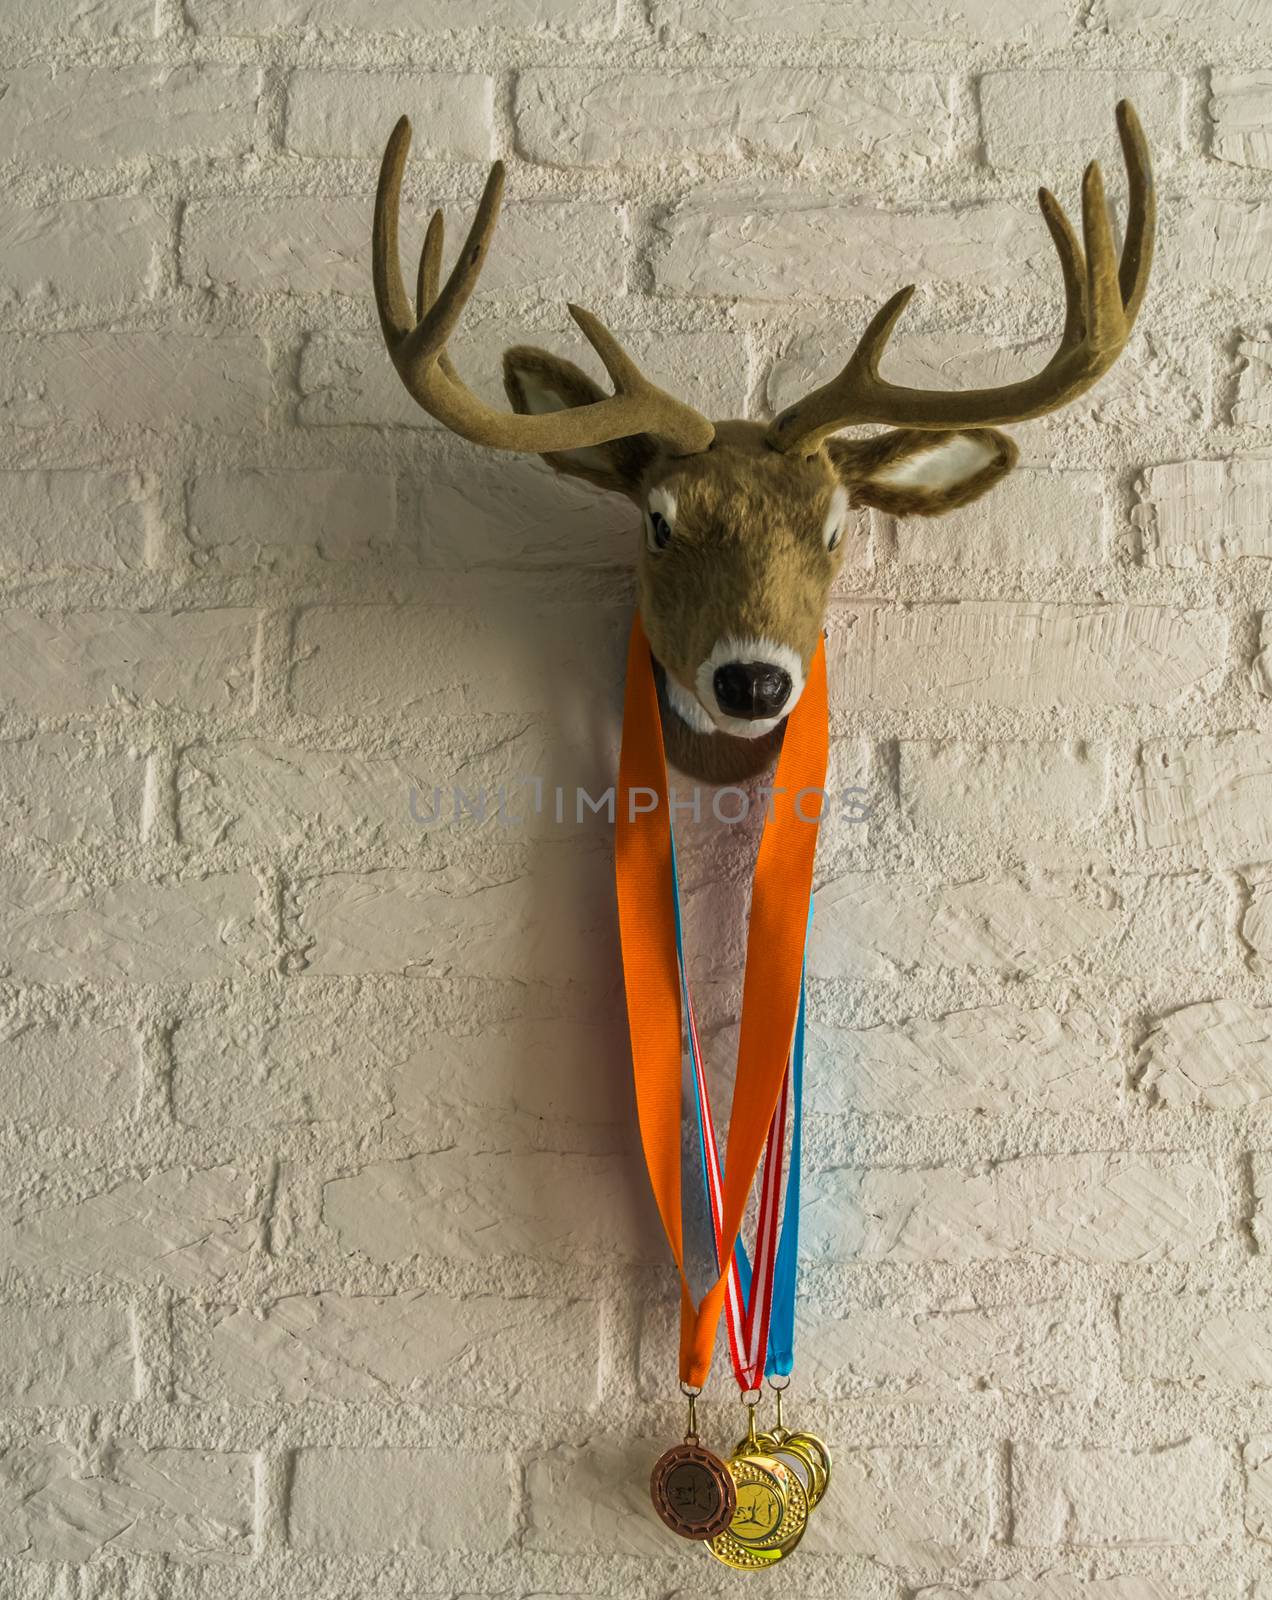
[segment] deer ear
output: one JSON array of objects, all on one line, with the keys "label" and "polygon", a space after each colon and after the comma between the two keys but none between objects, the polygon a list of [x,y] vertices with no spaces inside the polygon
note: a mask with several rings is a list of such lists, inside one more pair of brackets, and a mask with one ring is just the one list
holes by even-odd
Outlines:
[{"label": "deer ear", "polygon": [[[519,346],[506,351],[503,358],[504,386],[515,412],[538,414],[591,404],[608,396],[590,376],[567,360],[533,347]],[[585,479],[604,488],[638,497],[644,476],[658,449],[653,439],[643,434],[598,445],[541,456],[555,471]]]},{"label": "deer ear", "polygon": [[828,439],[825,447],[855,506],[870,506],[897,516],[940,514],[972,502],[993,487],[1015,464],[1018,452],[1013,440],[993,429],[942,431],[908,429],[892,431],[865,440]]}]

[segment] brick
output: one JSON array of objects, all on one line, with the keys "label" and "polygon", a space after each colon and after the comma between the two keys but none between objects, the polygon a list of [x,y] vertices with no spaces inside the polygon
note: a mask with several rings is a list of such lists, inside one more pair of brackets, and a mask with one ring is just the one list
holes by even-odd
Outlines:
[{"label": "brick", "polygon": [[987,36],[997,43],[1024,41],[1034,45],[1059,44],[1069,37],[1073,29],[1071,9],[1060,0],[1043,0],[1033,5],[1024,0],[956,0],[952,5],[939,0],[903,0],[898,4],[861,4],[859,0],[797,0],[776,9],[764,0],[655,0],[654,21],[671,36],[690,33],[750,39],[755,34],[803,35],[876,38],[881,31],[904,38],[947,44],[953,39],[982,43]]},{"label": "brick", "polygon": [[[969,1391],[1035,1398],[1085,1392],[1092,1371],[1106,1354],[1114,1336],[1087,1310],[1054,1299],[1007,1304],[981,1304],[972,1296],[964,1301],[899,1308],[849,1305],[836,1314],[806,1306],[797,1315],[801,1394],[829,1402],[900,1398],[909,1403],[944,1402]],[[664,1303],[644,1307],[640,1336],[640,1381],[642,1394],[653,1401],[665,1397],[668,1371],[675,1371],[678,1334],[676,1308]]]},{"label": "brick", "polygon": [[1136,486],[1137,504],[1132,512],[1132,524],[1139,530],[1144,564],[1157,567],[1186,568],[1240,558],[1272,558],[1272,534],[1267,527],[1272,516],[1272,462],[1252,459],[1171,463],[1146,469]]},{"label": "brick", "polygon": [[[411,399],[394,372],[381,339],[341,333],[312,333],[307,339],[301,353],[298,417],[302,425],[315,427],[361,425],[438,429],[440,425]],[[747,377],[746,349],[740,337],[722,340],[718,333],[635,330],[614,326],[614,332],[650,379],[711,417],[739,415],[745,408]],[[503,323],[495,328],[460,329],[453,347],[463,363],[466,381],[480,398],[503,409],[508,405],[502,382],[501,352],[513,342],[528,342],[565,357],[605,380],[579,334],[538,330],[520,341],[517,330]],[[525,487],[532,471],[546,471],[536,462],[511,456],[492,458],[474,451],[461,467],[444,462],[432,464],[429,472],[439,482],[467,482],[479,520],[492,501],[509,496],[509,485]],[[602,527],[614,516],[618,500],[584,484],[551,474],[555,482],[576,495],[576,503],[589,504]],[[531,531],[535,532],[534,507],[546,498],[541,486],[530,497]],[[504,540],[520,538],[519,529],[503,526]]]},{"label": "brick", "polygon": [[499,593],[492,588],[489,600],[479,611],[466,606],[346,606],[309,608],[298,617],[291,689],[296,710],[317,716],[423,714],[427,716],[515,714],[550,715],[558,709],[564,685],[618,681],[626,628],[616,609],[594,605],[538,605],[531,615],[525,597]]},{"label": "brick", "polygon": [[80,1453],[66,1443],[41,1439],[13,1446],[0,1457],[0,1554],[22,1554],[36,1560],[81,1563],[124,1555],[167,1556],[191,1563],[245,1560],[251,1556],[255,1489],[255,1458],[238,1451],[212,1451],[117,1444]]},{"label": "brick", "polygon": [[473,1295],[458,1301],[453,1295],[416,1291],[392,1296],[323,1294],[285,1296],[262,1308],[186,1310],[179,1326],[183,1394],[209,1403],[242,1402],[297,1406],[309,1403],[457,1403],[523,1409],[586,1407],[598,1398],[600,1336],[598,1307],[594,1302]]},{"label": "brick", "polygon": [[1247,335],[1239,339],[1237,346],[1238,363],[1235,396],[1230,408],[1230,420],[1237,426],[1265,427],[1272,423],[1272,340]]},{"label": "brick", "polygon": [[1245,1503],[1244,1522],[1246,1533],[1263,1544],[1272,1543],[1272,1440],[1264,1436],[1251,1439],[1243,1448],[1242,1455],[1245,1478]]},{"label": "brick", "polygon": [[[1204,344],[1155,339],[1141,326],[1116,365],[1091,392],[1049,417],[1011,428],[1024,460],[1050,467],[1056,426],[1105,430],[1113,426],[1133,430],[1137,440],[1147,427],[1191,425],[1202,420],[1209,383],[1210,352]],[[982,333],[906,334],[904,322],[888,346],[883,369],[890,382],[941,390],[999,386],[1043,367],[1053,354],[1054,338],[1015,341]],[[865,323],[847,325],[842,320],[801,325],[782,345],[768,376],[764,396],[774,414],[837,374]],[[1004,523],[1000,508],[1014,485],[1024,482],[1033,498],[1020,524],[1031,531],[1027,538],[1014,531],[1003,565],[1046,565],[1046,545],[1034,543],[1035,498],[1057,492],[1051,474],[1033,473],[1022,481],[1020,468],[981,502],[935,522],[929,537],[943,551],[954,547],[942,530],[950,526],[981,527],[983,522]],[[1049,528],[1049,537],[1078,541],[1078,549],[1089,548],[1090,526],[1084,512],[1080,528]],[[1065,475],[1061,482],[1082,483],[1082,477]],[[974,556],[960,564],[981,564]]]},{"label": "brick", "polygon": [[[338,1556],[450,1551],[459,1547],[474,1553],[497,1553],[510,1543],[515,1502],[511,1473],[503,1456],[462,1450],[305,1448],[295,1451],[287,1527],[289,1545],[303,1552]],[[420,1516],[421,1505],[429,1508],[427,1517]]]},{"label": "brick", "polygon": [[149,298],[156,260],[166,237],[166,224],[154,202],[140,197],[109,197],[97,199],[68,200],[42,206],[0,205],[0,305],[110,306]]},{"label": "brick", "polygon": [[598,1024],[561,1017],[545,1021],[526,1016],[499,1023],[482,1021],[463,1033],[433,1033],[403,1042],[398,1030],[382,1026],[368,1030],[384,1066],[386,1090],[393,1108],[386,1128],[409,1137],[437,1128],[439,1115],[457,1126],[471,1125],[474,1111],[480,1111],[484,1127],[493,1128],[499,1118],[510,1118],[524,1130],[558,1130],[547,1137],[574,1139],[588,1126],[608,1131],[629,1121],[625,1083],[594,1070],[596,1062],[622,1054],[624,1022],[613,1016]]},{"label": "brick", "polygon": [[888,978],[916,966],[999,970],[1015,974],[1038,972],[1081,955],[1086,959],[1124,926],[1119,909],[1065,879],[1044,877],[1030,884],[999,876],[975,877],[966,882],[932,886],[887,873],[847,872],[819,887],[809,960],[809,973],[818,977]]},{"label": "brick", "polygon": [[0,1224],[0,1265],[49,1278],[100,1277],[108,1281],[167,1284],[187,1291],[214,1282],[244,1265],[257,1239],[256,1197],[248,1179],[231,1167],[220,1166],[205,1171],[177,1168],[157,1171],[142,1179],[127,1179],[67,1203],[29,1201],[17,1218]]},{"label": "brick", "polygon": [[1226,1529],[1222,1504],[1231,1469],[1226,1448],[1208,1438],[1194,1438],[1152,1449],[1136,1450],[1089,1447],[1051,1448],[1020,1440],[1013,1447],[1012,1474],[1015,1543],[1026,1547],[1193,1546],[1219,1538]]},{"label": "brick", "polygon": [[1104,29],[1118,35],[1140,33],[1151,36],[1163,35],[1173,40],[1199,40],[1212,47],[1219,41],[1247,41],[1252,27],[1257,27],[1266,21],[1266,0],[1186,0],[1101,0],[1100,20]]},{"label": "brick", "polygon": [[[1022,878],[988,874],[943,884],[904,878],[897,873],[841,872],[819,888],[808,970],[816,977],[891,979],[914,968],[991,970],[1015,977],[1073,963],[1104,962],[1105,968],[1132,977],[1146,970],[1207,971],[1226,964],[1229,892],[1221,876],[1202,873],[1155,875],[1118,874],[1102,882],[1044,871]],[[720,905],[710,892],[689,899],[688,923],[694,929]],[[724,955],[737,960],[739,953],[715,935]]]},{"label": "brick", "polygon": [[268,962],[268,948],[258,906],[260,889],[250,870],[154,883],[136,878],[100,888],[87,887],[53,870],[28,871],[15,867],[0,874],[0,964],[7,963],[13,977],[37,983],[80,981],[124,982],[193,981],[227,977],[262,969]]},{"label": "brick", "polygon": [[1272,1388],[1272,1305],[1229,1305],[1221,1297],[1195,1294],[1134,1293],[1120,1297],[1118,1312],[1124,1377],[1133,1382],[1152,1381],[1186,1386],[1191,1389]]},{"label": "brick", "polygon": [[155,9],[153,0],[6,0],[0,19],[0,29],[7,33],[32,34],[58,38],[93,39],[132,36],[152,37],[155,26]]},{"label": "brick", "polygon": [[989,1542],[990,1462],[972,1449],[922,1447],[850,1449],[836,1453],[833,1477],[825,1495],[824,1521],[811,1523],[806,1545],[810,1554],[836,1555],[846,1549],[886,1568],[935,1569],[960,1566],[985,1553]]},{"label": "brick", "polygon": [[552,1261],[596,1261],[607,1257],[640,1264],[661,1260],[661,1238],[647,1202],[633,1203],[633,1168],[612,1158],[547,1151],[476,1151],[453,1148],[412,1157],[370,1163],[349,1176],[328,1180],[323,1191],[323,1220],[344,1253],[358,1252],[377,1262],[446,1257],[477,1263],[517,1255]]},{"label": "brick", "polygon": [[71,1024],[11,1023],[0,1032],[0,1119],[31,1123],[96,1128],[130,1113],[138,1095],[139,1065],[137,1043],[124,1027],[97,1027],[84,1023]]},{"label": "brick", "polygon": [[0,516],[0,569],[29,573],[50,570],[100,569],[111,571],[134,571],[144,564],[148,508],[146,491],[137,473],[75,470],[0,472]]},{"label": "brick", "polygon": [[496,28],[508,33],[534,34],[544,29],[570,36],[603,37],[613,32],[616,20],[614,0],[431,0],[426,10],[411,0],[378,0],[374,12],[368,12],[364,0],[188,0],[187,10],[199,33],[256,36],[282,31],[341,29],[365,33],[438,34],[473,28]]},{"label": "brick", "polygon": [[388,474],[311,470],[293,472],[250,470],[197,476],[188,489],[188,537],[198,560],[232,572],[297,563],[309,557],[325,561],[355,561],[386,552],[394,545],[396,522],[394,480]]},{"label": "brick", "polygon": [[1074,182],[1089,159],[1100,159],[1109,183],[1117,190],[1124,185],[1123,166],[1113,116],[1115,104],[1124,97],[1134,102],[1156,162],[1168,161],[1181,153],[1182,111],[1182,79],[1168,71],[1120,70],[1115,71],[1006,69],[984,73],[980,80],[981,123],[987,161],[997,168],[1072,172]]},{"label": "brick", "polygon": [[107,750],[90,734],[67,732],[0,742],[0,823],[9,833],[60,845],[136,840],[140,835],[145,765],[136,751]]},{"label": "brick", "polygon": [[1264,698],[1272,698],[1272,612],[1264,611],[1259,616],[1260,635],[1259,648],[1251,664],[1250,671],[1250,682],[1256,694]]},{"label": "brick", "polygon": [[[557,822],[555,788],[542,776],[550,771],[551,742],[544,728],[510,728],[505,718],[435,723],[427,750],[399,755],[304,749],[255,740],[189,748],[183,752],[178,780],[180,832],[184,843],[253,842],[286,849],[306,840],[420,843],[425,834],[440,836],[479,831],[491,836],[573,837],[581,827],[597,832],[605,821],[589,816],[580,824],[574,807]],[[612,749],[605,748],[577,777],[590,794],[601,794],[613,778]]]},{"label": "brick", "polygon": [[[366,200],[300,197],[253,205],[242,200],[193,202],[187,209],[181,244],[181,276],[189,286],[232,290],[240,294],[341,294],[367,300],[370,217]],[[534,201],[507,204],[501,215],[497,236],[481,276],[480,290],[483,295],[569,301],[624,292],[627,248],[622,220],[615,206],[599,203]],[[403,216],[402,229],[405,251],[414,239],[422,244],[425,218]],[[472,208],[452,206],[452,226]]]},{"label": "brick", "polygon": [[244,608],[166,614],[103,610],[54,615],[17,611],[0,612],[0,680],[7,683],[6,699],[31,715],[60,715],[157,706],[195,711],[243,712],[251,707],[256,616]]},{"label": "brick", "polygon": [[119,1305],[76,1305],[54,1306],[0,1305],[0,1396],[6,1405],[51,1407],[124,1404],[137,1397],[132,1321],[127,1308]]},{"label": "brick", "polygon": [[303,1010],[303,1003],[259,1019],[231,1019],[219,1014],[184,1019],[173,1034],[173,1101],[179,1122],[206,1128],[381,1120],[395,1133],[436,1132],[440,1120],[464,1120],[480,1109],[489,1128],[497,1115],[520,1117],[528,1126],[622,1123],[626,1115],[617,1084],[590,1069],[621,1045],[617,1025],[517,1017],[506,1022],[470,1021],[468,1032],[412,1030],[405,1034],[395,1021]]},{"label": "brick", "polygon": [[1057,473],[1018,469],[982,500],[939,517],[902,519],[895,524],[898,560],[923,566],[1063,568],[1099,564],[1104,558],[1106,513],[1102,484],[1096,474],[1084,472]]},{"label": "brick", "polygon": [[1161,260],[1155,269],[1171,281],[1210,290],[1219,289],[1242,295],[1258,295],[1266,292],[1272,280],[1269,250],[1272,245],[1272,204],[1254,201],[1228,200],[1196,195],[1186,201],[1181,212],[1162,240]]},{"label": "brick", "polygon": [[1227,628],[1219,612],[1149,605],[1055,604],[1033,602],[967,601],[906,604],[853,603],[833,612],[829,649],[832,700],[843,709],[869,705],[908,708],[918,705],[1084,706],[1171,705],[1219,677],[1223,664]]},{"label": "brick", "polygon": [[480,863],[432,870],[412,868],[328,873],[300,881],[296,887],[295,938],[306,950],[306,971],[312,975],[396,972],[408,976],[462,976],[570,982],[604,971],[604,962],[618,956],[612,920],[612,869],[607,855],[599,851],[566,852],[546,845],[531,869],[514,876],[494,878]]},{"label": "brick", "polygon": [[268,426],[273,390],[265,343],[253,336],[233,333],[119,332],[96,330],[0,341],[0,422],[21,429],[80,427],[93,430],[131,428],[168,433],[185,428],[210,429],[225,433],[263,432]]},{"label": "brick", "polygon": [[301,156],[348,158],[381,156],[390,126],[386,107],[412,118],[411,159],[481,161],[493,156],[493,80],[486,75],[457,73],[364,73],[297,70],[288,79],[285,147]]},{"label": "brick", "polygon": [[505,457],[439,462],[424,476],[399,481],[400,544],[426,564],[464,571],[483,561],[551,567],[632,562],[640,537],[640,515],[627,499],[600,491],[593,485],[558,474],[535,458],[519,459]]},{"label": "brick", "polygon": [[603,1554],[607,1557],[658,1557],[667,1554],[665,1532],[649,1510],[648,1471],[666,1446],[666,1441],[600,1434],[578,1442],[565,1443],[533,1455],[526,1468],[527,1522],[525,1541],[530,1550],[564,1554]]},{"label": "brick", "polygon": [[1216,1590],[1209,1581],[1203,1590],[1197,1590],[1190,1584],[1180,1587],[1175,1579],[1147,1575],[1094,1579],[1052,1572],[1033,1580],[1014,1577],[1009,1580],[977,1583],[972,1587],[946,1588],[922,1588],[915,1592],[914,1600],[1214,1600]]},{"label": "brick", "polygon": [[1212,1250],[1227,1229],[1226,1202],[1214,1174],[1196,1159],[1104,1152],[1090,1154],[1022,1157],[971,1168],[944,1167],[864,1170],[842,1167],[808,1174],[805,1181],[803,1233],[807,1257],[821,1261],[950,1262],[1041,1259],[1086,1264],[1194,1260]]},{"label": "brick", "polygon": [[952,116],[947,80],[934,74],[882,74],[862,78],[784,67],[741,75],[722,75],[705,72],[623,73],[601,76],[554,71],[527,71],[518,78],[514,114],[519,151],[532,160],[563,166],[594,166],[664,160],[680,155],[728,156],[758,150],[791,157],[822,150],[855,154],[876,160],[925,163],[940,159],[950,146]]},{"label": "brick", "polygon": [[976,836],[987,816],[992,815],[995,837],[1025,844],[1068,831],[1090,830],[1098,820],[1105,804],[1106,754],[1102,747],[1093,748],[1081,740],[1070,743],[1018,742],[980,745],[957,740],[905,741],[899,743],[899,790],[903,814],[911,824],[968,838]]},{"label": "brick", "polygon": [[1153,1103],[1168,1106],[1198,1106],[1227,1111],[1260,1104],[1272,1097],[1272,1012],[1230,998],[1181,1007],[1155,1020],[1137,1052],[1138,1089]]},{"label": "brick", "polygon": [[1248,1221],[1249,1232],[1259,1253],[1266,1254],[1272,1251],[1272,1165],[1272,1154],[1258,1149],[1247,1156],[1254,1206]]},{"label": "brick", "polygon": [[172,1035],[174,1112],[179,1123],[206,1128],[297,1125],[358,1119],[362,1123],[383,1117],[389,1109],[379,1054],[365,1041],[361,1027],[351,1031],[339,1050],[332,1050],[332,1023],[305,1015],[293,1017],[238,1018],[217,1014],[182,1019]]},{"label": "brick", "polygon": [[1272,795],[1272,740],[1260,733],[1232,733],[1210,738],[1151,741],[1142,744],[1131,795],[1137,845],[1144,849],[1184,848],[1194,857],[1204,852],[1207,857],[1234,864],[1263,858],[1272,852],[1272,823],[1269,819],[1269,799]]},{"label": "brick", "polygon": [[1029,1112],[1113,1111],[1123,1078],[1117,1032],[1112,1022],[1082,1007],[985,1005],[857,1028],[838,1028],[814,1022],[809,1034],[810,1087],[808,1105],[817,1112],[849,1115],[928,1116]]},{"label": "brick", "polygon": [[1241,918],[1240,935],[1252,958],[1250,964],[1255,972],[1263,976],[1272,960],[1272,878],[1264,865],[1246,871],[1243,875],[1248,895],[1248,900]]},{"label": "brick", "polygon": [[1210,74],[1211,97],[1208,106],[1211,122],[1210,153],[1217,159],[1248,168],[1267,169],[1272,166],[1272,133],[1267,126],[1272,118],[1272,74],[1267,71],[1224,71],[1215,69]]},{"label": "brick", "polygon": [[253,142],[258,82],[256,70],[200,63],[177,66],[64,67],[60,70],[31,66],[0,71],[0,138],[13,159],[57,163],[92,168],[140,158],[149,161],[183,156],[226,157],[247,153]]},{"label": "brick", "polygon": [[655,283],[662,293],[786,302],[799,295],[814,298],[885,297],[909,281],[1019,296],[1053,292],[1054,249],[1038,218],[1022,206],[988,203],[934,212],[890,211],[822,196],[765,191],[693,193],[657,225],[663,238],[654,260]]}]

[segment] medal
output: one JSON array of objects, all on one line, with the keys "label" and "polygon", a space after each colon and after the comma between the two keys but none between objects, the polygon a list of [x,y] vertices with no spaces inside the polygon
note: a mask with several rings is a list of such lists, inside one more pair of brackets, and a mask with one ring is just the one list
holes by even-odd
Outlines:
[{"label": "medal", "polygon": [[654,1465],[650,1481],[651,1499],[660,1518],[672,1532],[691,1540],[708,1540],[727,1530],[735,1514],[737,1501],[735,1481],[727,1465],[715,1454],[700,1445],[696,1428],[696,1390],[687,1393],[689,1404],[688,1428],[683,1443],[667,1450]]},{"label": "medal", "polygon": [[[752,1416],[745,1448],[725,1462],[701,1445],[696,1430],[695,1401],[710,1368],[716,1332],[727,1303],[730,1346],[739,1386],[752,1395],[765,1364],[776,1262],[792,1044],[802,1007],[803,964],[817,826],[798,804],[802,796],[823,791],[827,752],[825,651],[818,646],[801,699],[788,718],[755,871],[726,1174],[718,1158],[695,1024],[685,981],[674,851],[658,703],[647,641],[637,617],[630,641],[616,824],[616,873],[621,941],[640,1134],[654,1195],[681,1282],[680,1382],[691,1406],[685,1441],[662,1453],[651,1474],[651,1498],[659,1518],[675,1534],[705,1543],[713,1556],[732,1566],[751,1569],[773,1564],[796,1546],[807,1524],[811,1483],[797,1451],[784,1458],[761,1449]],[[682,998],[691,1043],[701,1132],[711,1143],[713,1160],[705,1164],[718,1277],[696,1305],[686,1274],[681,1199]],[[761,1156],[764,1164],[754,1275],[743,1285],[735,1247]]]},{"label": "medal", "polygon": [[[773,1428],[757,1436],[760,1448],[780,1459],[790,1459],[798,1463],[803,1473],[810,1512],[823,1497],[830,1482],[832,1461],[829,1449],[819,1437],[809,1432],[792,1432],[783,1425],[783,1397],[787,1384],[778,1385],[769,1380],[775,1396],[776,1416]],[[736,1448],[736,1453],[746,1450],[749,1440],[744,1440]]]},{"label": "medal", "polygon": [[708,1552],[724,1564],[744,1571],[774,1565],[797,1546],[807,1526],[810,1505],[802,1474],[767,1448],[765,1438],[756,1434],[753,1401],[748,1405],[748,1434],[727,1463],[737,1485],[737,1506],[728,1528],[707,1543]]}]

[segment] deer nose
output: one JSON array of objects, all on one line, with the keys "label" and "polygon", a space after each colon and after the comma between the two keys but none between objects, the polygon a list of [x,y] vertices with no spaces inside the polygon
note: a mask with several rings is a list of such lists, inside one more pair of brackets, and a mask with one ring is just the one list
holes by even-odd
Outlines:
[{"label": "deer nose", "polygon": [[785,669],[768,662],[727,662],[714,672],[713,687],[720,709],[729,716],[747,720],[759,720],[777,715],[788,699],[792,686],[791,676]]}]

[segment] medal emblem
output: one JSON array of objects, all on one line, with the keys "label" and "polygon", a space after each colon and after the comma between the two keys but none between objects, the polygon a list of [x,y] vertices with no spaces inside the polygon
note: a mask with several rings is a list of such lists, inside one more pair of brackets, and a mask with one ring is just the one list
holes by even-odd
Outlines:
[{"label": "medal emblem", "polygon": [[654,1508],[665,1525],[681,1537],[697,1541],[709,1540],[728,1529],[737,1510],[737,1493],[734,1479],[725,1463],[717,1456],[692,1439],[669,1449],[656,1462],[651,1474],[650,1487]]},{"label": "medal emblem", "polygon": [[739,1570],[758,1570],[771,1566],[791,1552],[802,1538],[808,1519],[808,1500],[803,1484],[792,1468],[773,1456],[751,1452],[733,1455],[727,1464],[736,1484],[736,1509],[727,1529],[708,1541],[706,1548],[719,1562]]}]

